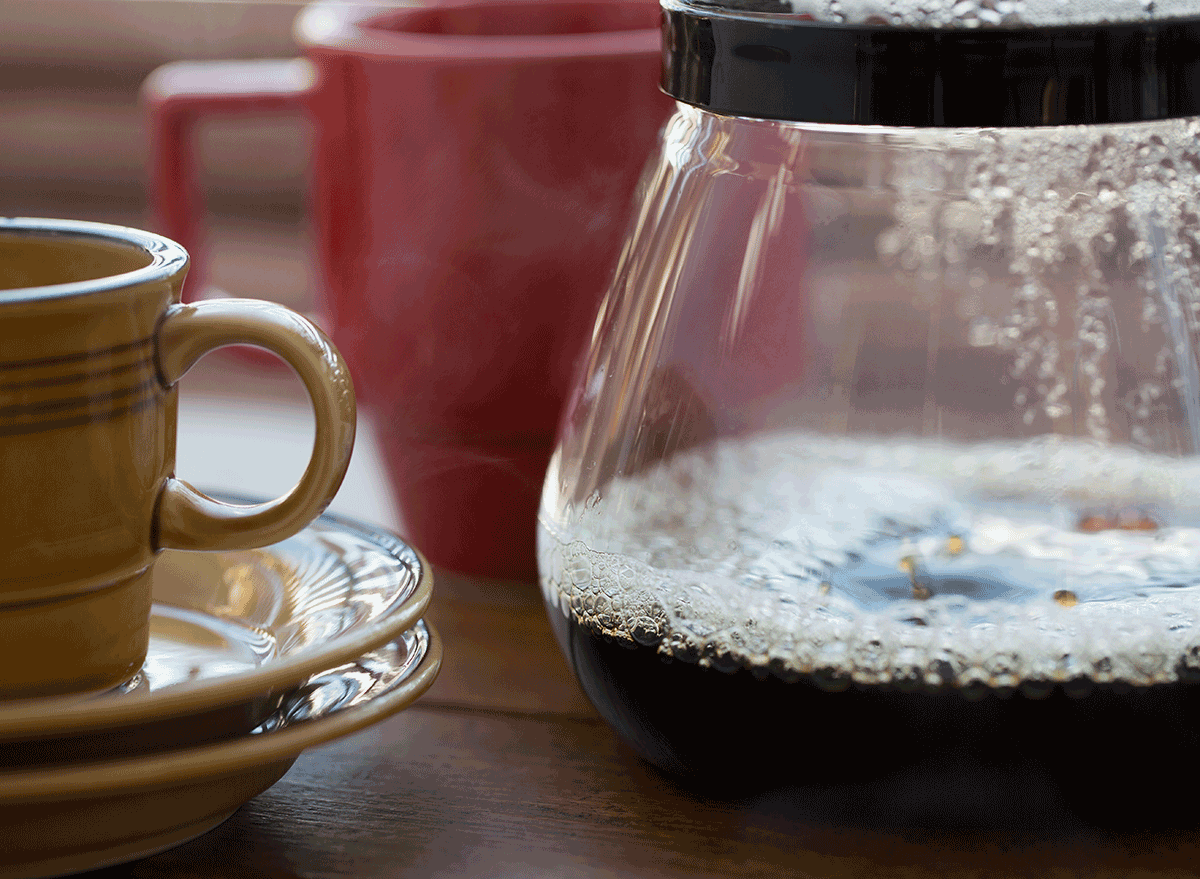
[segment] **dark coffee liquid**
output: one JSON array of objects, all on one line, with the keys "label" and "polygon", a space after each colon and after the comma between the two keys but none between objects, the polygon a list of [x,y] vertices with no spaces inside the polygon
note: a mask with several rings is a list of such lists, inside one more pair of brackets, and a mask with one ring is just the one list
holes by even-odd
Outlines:
[{"label": "dark coffee liquid", "polygon": [[1035,824],[1080,821],[1097,825],[1165,826],[1200,821],[1200,809],[1189,795],[1181,803],[1172,791],[1195,791],[1200,780],[1200,684],[1193,679],[1147,687],[1074,681],[1070,684],[1001,691],[989,688],[933,690],[839,682],[833,677],[801,676],[793,682],[740,669],[729,673],[681,660],[663,660],[653,647],[636,646],[599,634],[551,607],[550,618],[584,691],[609,724],[645,759],[668,772],[689,778],[699,791],[750,794],[788,784],[810,789],[818,817],[918,825]]},{"label": "dark coffee liquid", "polygon": [[543,518],[540,552],[544,596],[573,668],[599,711],[641,755],[665,770],[695,779],[701,786],[858,785],[858,804],[888,801],[880,788],[906,777],[910,788],[889,802],[926,804],[911,819],[919,823],[971,822],[970,802],[980,823],[1017,818],[1049,799],[1093,823],[1157,824],[1188,819],[1164,786],[1196,787],[1200,719],[1200,510],[1183,488],[1200,479],[1195,463],[1060,441],[973,447],[857,441],[790,434],[760,436],[678,456],[654,471],[613,482],[582,515]]}]

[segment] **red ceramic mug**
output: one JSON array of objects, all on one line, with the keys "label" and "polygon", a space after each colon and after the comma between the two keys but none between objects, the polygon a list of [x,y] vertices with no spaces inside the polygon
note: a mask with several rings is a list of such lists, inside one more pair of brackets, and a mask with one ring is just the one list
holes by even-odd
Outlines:
[{"label": "red ceramic mug", "polygon": [[204,115],[304,107],[315,128],[310,206],[321,275],[320,316],[351,368],[361,401],[375,416],[405,532],[434,562],[455,570],[506,578],[535,576],[535,516],[544,474],[571,374],[619,252],[639,175],[672,104],[659,90],[659,10],[654,0],[488,0],[415,8],[319,3],[304,9],[295,26],[306,60],[181,63],[156,70],[144,88],[152,137],[153,191],[163,231],[202,256],[200,205],[190,148],[190,129]]}]

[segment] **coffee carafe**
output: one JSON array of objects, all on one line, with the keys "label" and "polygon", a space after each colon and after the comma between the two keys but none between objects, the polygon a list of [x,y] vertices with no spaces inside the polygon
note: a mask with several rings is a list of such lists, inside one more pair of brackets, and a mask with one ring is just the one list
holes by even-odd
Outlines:
[{"label": "coffee carafe", "polygon": [[1121,0],[1074,6],[1048,0],[916,4],[906,0],[663,0],[663,88],[679,102],[641,183],[639,208],[577,374],[541,500],[539,570],[548,612],[574,672],[605,719],[647,760],[692,778],[816,784],[885,778],[923,766],[974,765],[985,785],[995,767],[1036,767],[1078,814],[1157,820],[1168,808],[1154,800],[1162,777],[1190,787],[1200,780],[1192,755],[1200,744],[1200,380],[1200,6]]}]

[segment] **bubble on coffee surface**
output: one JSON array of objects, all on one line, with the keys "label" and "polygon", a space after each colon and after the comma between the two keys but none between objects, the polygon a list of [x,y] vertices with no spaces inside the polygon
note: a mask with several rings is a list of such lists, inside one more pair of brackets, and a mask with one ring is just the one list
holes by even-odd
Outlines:
[{"label": "bubble on coffee surface", "polygon": [[1054,437],[1025,443],[956,446],[927,442],[878,441],[789,433],[726,442],[680,455],[634,478],[616,480],[604,489],[601,502],[556,525],[543,517],[538,534],[542,583],[548,602],[590,629],[671,657],[731,671],[740,668],[790,678],[808,674],[837,687],[850,680],[871,684],[1009,688],[1032,682],[1169,682],[1200,665],[1200,537],[1200,463]]},{"label": "bubble on coffee surface", "polygon": [[[915,132],[909,149],[899,150],[888,181],[894,195],[893,224],[878,237],[877,252],[884,265],[924,280],[928,307],[937,308],[943,290],[958,290],[958,302],[947,303],[957,314],[971,316],[967,342],[974,347],[994,347],[1009,353],[1014,404],[1024,424],[1039,430],[1084,434],[1099,441],[1112,440],[1114,415],[1129,425],[1130,441],[1149,449],[1180,442],[1155,423],[1171,395],[1178,395],[1188,428],[1184,451],[1194,452],[1200,432],[1200,372],[1197,365],[1196,331],[1200,318],[1200,121],[1186,119],[1121,125]],[[1121,348],[1116,327],[1142,332],[1133,347],[1148,347],[1146,334],[1153,333],[1159,347],[1154,364],[1140,369],[1139,381],[1116,399],[1111,357]],[[1128,298],[1141,297],[1133,319],[1115,317]],[[994,279],[1000,292],[986,287]]]},{"label": "bubble on coffee surface", "polygon": [[1183,0],[1002,0],[692,0],[699,7],[807,16],[813,22],[840,25],[867,25],[930,29],[959,28],[1014,28],[1144,23],[1196,17],[1196,6]]}]

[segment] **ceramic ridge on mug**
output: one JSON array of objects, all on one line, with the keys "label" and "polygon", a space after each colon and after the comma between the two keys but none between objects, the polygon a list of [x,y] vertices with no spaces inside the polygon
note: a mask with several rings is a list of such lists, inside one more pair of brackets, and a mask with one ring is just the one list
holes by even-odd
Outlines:
[{"label": "ceramic ridge on mug", "polygon": [[124,414],[132,414],[152,404],[161,387],[154,361],[153,338],[146,338],[93,352],[19,361],[0,362],[0,395],[17,398],[25,391],[42,391],[37,401],[0,405],[0,437],[11,436],[85,424]]},{"label": "ceramic ridge on mug", "polygon": [[[119,685],[141,668],[148,650],[152,566],[161,549],[224,550],[270,545],[297,533],[325,508],[342,482],[353,446],[356,408],[347,366],[322,333],[290,309],[266,301],[237,299],[183,305],[180,298],[190,262],[184,246],[152,233],[113,225],[63,220],[0,218],[0,487],[5,503],[0,509],[0,700],[85,692]],[[293,368],[309,393],[316,422],[312,456],[294,488],[286,495],[249,508],[226,504],[196,492],[175,473],[178,380],[204,354],[230,344],[257,345],[273,352]]]},{"label": "ceramic ridge on mug", "polygon": [[[0,396],[17,402],[0,403],[0,438],[77,426],[134,414],[152,405],[161,389],[154,358],[154,339],[148,336],[106,347],[9,360],[0,351]],[[0,218],[0,241],[26,239],[91,241],[111,247],[119,237],[127,245],[133,259],[147,263],[131,270],[95,278],[58,283],[0,289],[0,306],[15,305],[121,289],[127,286],[165,281],[187,266],[188,258],[182,247],[168,239],[134,229],[94,223],[30,218]]]},{"label": "ceramic ridge on mug", "polygon": [[169,239],[135,228],[94,222],[20,217],[0,217],[0,239],[21,237],[56,238],[112,242],[116,235],[143,251],[150,259],[149,264],[130,271],[100,278],[47,285],[0,289],[0,305],[53,298],[78,296],[152,282],[164,282],[177,272],[186,270],[190,259],[183,247]]}]

